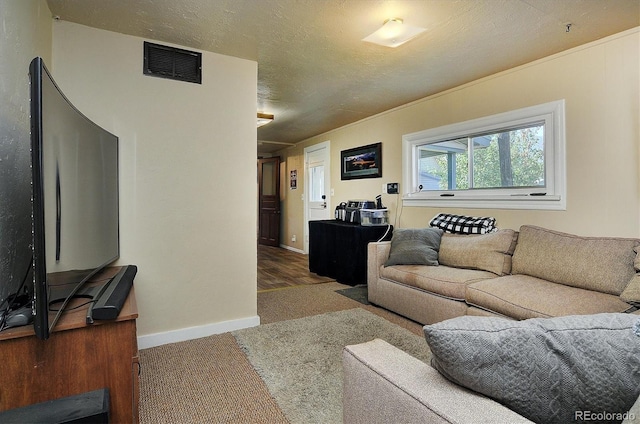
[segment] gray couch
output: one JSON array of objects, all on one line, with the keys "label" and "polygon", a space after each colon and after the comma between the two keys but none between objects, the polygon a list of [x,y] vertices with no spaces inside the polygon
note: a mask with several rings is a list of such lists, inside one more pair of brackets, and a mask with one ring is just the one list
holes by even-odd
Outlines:
[{"label": "gray couch", "polygon": [[[625,387],[616,379],[614,389],[606,388],[603,399],[615,398],[627,406],[636,399],[640,378],[640,323],[635,305],[640,304],[640,239],[581,237],[532,226],[522,226],[519,232],[508,230],[477,236],[442,235],[438,249],[438,266],[407,264],[385,266],[391,250],[391,242],[369,243],[368,288],[370,301],[425,325],[425,334],[433,354],[431,366],[380,340],[346,347],[343,352],[344,385],[343,390],[343,415],[345,423],[509,423],[532,422],[503,403],[492,400],[538,380],[528,370],[535,368],[547,374],[547,382],[538,384],[545,391],[555,381],[566,380],[567,387],[558,389],[566,395],[567,388],[580,388],[582,384],[570,379],[592,377],[602,355],[598,345],[603,340],[621,341],[623,349],[609,348],[616,356],[624,349],[624,359],[606,360],[620,368],[615,371],[628,380]],[[570,338],[583,331],[581,321],[593,318],[596,322],[588,331],[603,331],[599,320],[608,319],[635,323],[633,332],[625,331],[624,341],[617,333],[613,335],[592,334],[578,342]],[[480,339],[506,332],[502,339],[481,340],[482,349],[471,336],[460,336],[461,330],[476,325],[491,327],[479,329]],[[622,418],[625,424],[640,423],[640,398]],[[498,389],[497,395],[483,387],[483,378],[501,386],[506,379],[516,386]],[[516,358],[505,378],[487,367],[508,365],[509,357]],[[554,331],[553,325],[563,325],[564,321],[578,325],[579,331]],[[563,346],[544,338],[548,335],[569,335]],[[519,326],[543,327],[543,331],[533,337]],[[449,340],[429,339],[437,331],[449,332]],[[591,368],[570,363],[583,360],[591,361]],[[539,396],[525,392],[525,405]],[[568,377],[553,374],[563,367],[567,369]],[[517,344],[511,331],[515,329],[522,340]],[[533,361],[521,360],[533,351]],[[589,422],[594,417],[580,417]],[[520,373],[519,379],[508,377]]]}]

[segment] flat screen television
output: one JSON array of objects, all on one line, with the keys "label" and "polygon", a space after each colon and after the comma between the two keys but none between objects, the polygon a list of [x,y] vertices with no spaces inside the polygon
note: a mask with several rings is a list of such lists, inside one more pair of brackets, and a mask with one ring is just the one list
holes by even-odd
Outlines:
[{"label": "flat screen television", "polygon": [[30,63],[31,103],[31,136],[33,295],[32,309],[34,330],[38,338],[46,340],[71,298],[80,296],[95,299],[97,287],[85,285],[88,280],[104,267],[113,263],[119,256],[118,141],[118,137],[91,121],[70,102],[56,84],[41,58],[37,57]]}]

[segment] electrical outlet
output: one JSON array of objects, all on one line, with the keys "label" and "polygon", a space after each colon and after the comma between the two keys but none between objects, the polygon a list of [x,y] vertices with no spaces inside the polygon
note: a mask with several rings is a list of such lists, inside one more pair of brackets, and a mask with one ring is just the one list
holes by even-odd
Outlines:
[{"label": "electrical outlet", "polygon": [[387,183],[386,186],[386,192],[389,194],[397,194],[399,191],[399,184],[397,183]]},{"label": "electrical outlet", "polygon": [[291,240],[292,242],[296,242],[297,240],[297,239],[296,235],[292,235]]}]

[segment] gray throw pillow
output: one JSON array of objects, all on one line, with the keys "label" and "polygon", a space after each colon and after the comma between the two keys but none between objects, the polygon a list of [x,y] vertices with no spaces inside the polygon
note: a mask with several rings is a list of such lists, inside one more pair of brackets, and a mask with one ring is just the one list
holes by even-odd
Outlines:
[{"label": "gray throw pillow", "polygon": [[389,257],[383,266],[402,265],[438,265],[438,253],[443,230],[435,228],[425,228],[423,229],[394,229]]},{"label": "gray throw pillow", "polygon": [[432,365],[451,381],[492,398],[532,421],[548,423],[562,423],[588,421],[587,415],[604,411],[620,421],[640,394],[640,316],[616,313],[549,318],[537,318],[521,321],[513,321],[501,318],[463,316],[424,327],[424,333],[432,353]]}]

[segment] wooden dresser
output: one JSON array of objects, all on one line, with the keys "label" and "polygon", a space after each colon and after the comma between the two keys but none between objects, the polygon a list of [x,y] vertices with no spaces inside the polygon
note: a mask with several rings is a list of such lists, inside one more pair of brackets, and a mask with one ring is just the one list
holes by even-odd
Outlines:
[{"label": "wooden dresser", "polygon": [[[133,287],[117,319],[112,321],[97,321],[92,325],[86,325],[87,304],[76,309],[71,309],[85,303],[88,299],[74,299],[59,320],[49,338],[44,341],[37,339],[31,326],[13,328],[0,332],[0,411],[11,409],[108,387],[110,396],[110,423],[138,423],[139,380],[139,357],[137,345],[136,320],[138,314]],[[95,281],[107,278],[117,273],[118,267],[110,267],[95,277]]]}]

